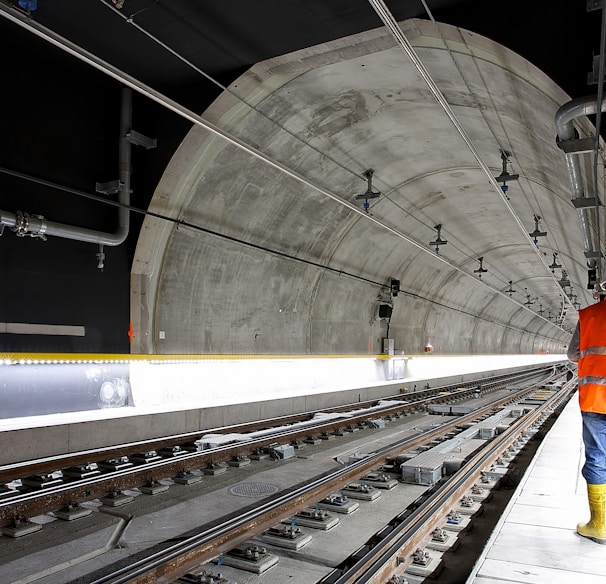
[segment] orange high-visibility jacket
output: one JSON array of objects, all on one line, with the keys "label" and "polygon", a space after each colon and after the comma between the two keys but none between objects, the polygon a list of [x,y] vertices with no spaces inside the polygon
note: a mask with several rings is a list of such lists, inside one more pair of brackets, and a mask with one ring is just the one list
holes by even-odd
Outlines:
[{"label": "orange high-visibility jacket", "polygon": [[587,307],[579,312],[579,319],[580,337],[579,341],[580,356],[578,362],[578,381],[580,410],[588,412],[606,413],[606,300]]}]

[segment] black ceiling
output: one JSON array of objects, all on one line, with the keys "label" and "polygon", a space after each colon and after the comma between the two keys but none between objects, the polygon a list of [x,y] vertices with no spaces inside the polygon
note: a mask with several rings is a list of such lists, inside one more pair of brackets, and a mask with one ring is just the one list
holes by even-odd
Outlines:
[{"label": "black ceiling", "polygon": [[[30,16],[36,21],[163,92],[181,92],[186,88],[200,86],[202,79],[200,74],[174,57],[130,23],[140,27],[208,74],[226,83],[257,61],[383,25],[369,2],[365,0],[125,0],[121,9],[116,9],[112,0],[38,0],[38,7]],[[427,6],[436,20],[463,27],[493,39],[521,54],[543,70],[568,91],[584,91],[593,53],[599,53],[601,10],[587,12],[587,0],[536,0],[532,2],[514,0],[504,3],[487,2],[483,0],[392,0],[386,4],[397,19],[428,18]]]}]

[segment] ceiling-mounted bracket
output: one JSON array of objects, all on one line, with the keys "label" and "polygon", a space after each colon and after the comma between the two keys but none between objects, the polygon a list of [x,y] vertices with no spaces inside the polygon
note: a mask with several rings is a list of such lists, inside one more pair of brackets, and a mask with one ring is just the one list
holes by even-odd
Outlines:
[{"label": "ceiling-mounted bracket", "polygon": [[538,237],[544,237],[548,234],[544,231],[540,231],[539,225],[541,218],[541,217],[535,214],[534,217],[535,228],[533,232],[529,233],[529,236],[532,237],[535,245],[538,245]]},{"label": "ceiling-mounted bracket", "polygon": [[504,193],[508,191],[507,181],[513,181],[519,179],[519,175],[514,173],[509,173],[508,166],[510,163],[511,152],[501,149],[502,171],[500,175],[494,178],[497,181],[503,183],[501,187]]},{"label": "ceiling-mounted bracket", "polygon": [[448,244],[447,240],[442,240],[441,235],[442,224],[438,224],[433,228],[437,230],[437,235],[436,240],[430,242],[430,245],[434,246],[436,254],[440,255],[439,254],[439,247]]},{"label": "ceiling-mounted bracket", "polygon": [[484,257],[483,256],[477,259],[480,264],[480,266],[478,269],[474,270],[474,273],[477,273],[479,278],[481,279],[482,273],[486,273],[488,270],[483,267],[483,261]]},{"label": "ceiling-mounted bracket", "polygon": [[573,206],[577,209],[587,208],[594,207],[597,205],[601,206],[602,202],[596,197],[578,197],[580,198],[575,198],[571,200]]},{"label": "ceiling-mounted bracket", "polygon": [[[599,83],[600,56],[599,54],[597,55],[594,54],[592,60],[592,69],[587,74],[587,85],[595,85]],[[602,2],[598,0],[601,8]]]},{"label": "ceiling-mounted bracket", "polygon": [[399,279],[391,278],[390,281],[390,288],[391,296],[393,297],[397,297],[399,292],[400,292],[400,281]]},{"label": "ceiling-mounted bracket", "polygon": [[95,189],[98,193],[107,195],[111,195],[116,194],[121,192],[124,186],[124,183],[118,179],[109,181],[103,183],[95,182]]},{"label": "ceiling-mounted bracket", "polygon": [[[132,129],[124,133],[124,138],[130,145],[141,146],[147,150],[152,149],[157,147],[157,139],[148,137]],[[96,192],[106,195],[112,195],[120,193],[124,186],[124,182],[119,179],[113,180],[101,183],[97,182],[95,188]]]},{"label": "ceiling-mounted bracket", "polygon": [[568,140],[562,140],[556,139],[556,144],[565,154],[585,154],[594,152],[596,147],[595,138],[591,137],[585,138],[575,138]]},{"label": "ceiling-mounted bracket", "polygon": [[513,181],[518,180],[519,176],[518,174],[510,173],[508,169],[508,165],[510,162],[511,152],[502,149],[500,150],[502,162],[502,171],[500,175],[496,177],[494,177],[496,181],[501,182],[501,189],[505,197],[509,200],[507,194],[509,187],[506,181]]},{"label": "ceiling-mounted bracket", "polygon": [[554,273],[555,269],[562,268],[562,265],[558,263],[556,258],[557,258],[558,253],[557,252],[553,252],[553,260],[552,264],[548,267],[551,269],[552,273]]},{"label": "ceiling-mounted bracket", "polygon": [[131,129],[125,136],[128,142],[134,145],[141,146],[148,150],[149,149],[156,148],[157,144],[157,139],[148,137],[136,131]]},{"label": "ceiling-mounted bracket", "polygon": [[356,195],[355,200],[364,200],[363,207],[368,214],[370,205],[368,201],[375,198],[379,198],[382,194],[378,191],[373,191],[372,186],[372,178],[374,174],[374,170],[370,168],[363,173],[363,175],[367,180],[367,189],[364,194]]}]

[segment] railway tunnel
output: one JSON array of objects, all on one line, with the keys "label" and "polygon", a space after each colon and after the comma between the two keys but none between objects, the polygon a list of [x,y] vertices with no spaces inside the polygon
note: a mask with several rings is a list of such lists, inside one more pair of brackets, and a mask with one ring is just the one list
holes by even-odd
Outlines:
[{"label": "railway tunnel", "polygon": [[[473,383],[498,373],[519,373],[536,366],[569,367],[564,354],[580,308],[591,304],[603,269],[598,198],[602,197],[599,93],[533,64],[531,47],[504,42],[479,16],[478,3],[450,2],[415,7],[362,1],[350,8],[299,4],[286,16],[268,2],[256,15],[241,6],[237,17],[214,5],[212,14],[189,4],[90,1],[69,7],[64,1],[1,5],[3,38],[18,49],[8,65],[17,98],[3,116],[13,142],[1,170],[0,243],[3,247],[2,416],[8,453],[3,464],[314,411],[428,387]],[[582,15],[595,29],[600,10]]]}]

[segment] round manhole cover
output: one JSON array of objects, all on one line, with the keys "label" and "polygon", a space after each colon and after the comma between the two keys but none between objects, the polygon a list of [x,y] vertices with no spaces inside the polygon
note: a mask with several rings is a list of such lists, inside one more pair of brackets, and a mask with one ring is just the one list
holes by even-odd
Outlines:
[{"label": "round manhole cover", "polygon": [[253,482],[249,483],[243,483],[235,485],[229,488],[230,493],[237,496],[250,497],[260,497],[275,494],[279,490],[277,486],[265,483]]}]

